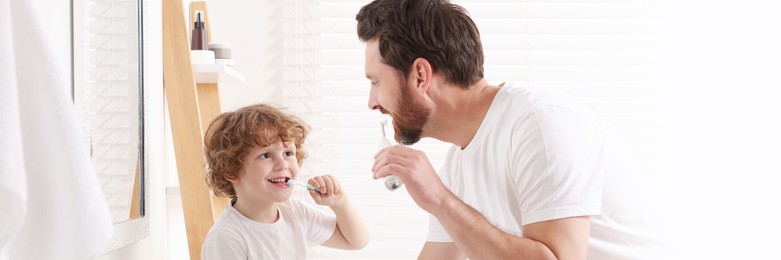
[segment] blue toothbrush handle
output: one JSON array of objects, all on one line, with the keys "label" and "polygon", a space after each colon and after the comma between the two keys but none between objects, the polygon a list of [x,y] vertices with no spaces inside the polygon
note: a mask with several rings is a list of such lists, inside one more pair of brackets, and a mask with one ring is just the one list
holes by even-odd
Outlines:
[{"label": "blue toothbrush handle", "polygon": [[324,190],[321,192],[321,190],[319,188],[315,188],[315,187],[308,183],[303,183],[295,181],[296,180],[289,179],[287,182],[287,184],[291,186],[294,185],[298,185],[306,188],[307,189],[315,190],[316,191],[320,192],[320,193],[325,193],[326,189],[322,189]]},{"label": "blue toothbrush handle", "polygon": [[310,184],[307,183],[306,186],[307,189],[310,189],[320,192],[320,189],[318,188],[316,188]]}]

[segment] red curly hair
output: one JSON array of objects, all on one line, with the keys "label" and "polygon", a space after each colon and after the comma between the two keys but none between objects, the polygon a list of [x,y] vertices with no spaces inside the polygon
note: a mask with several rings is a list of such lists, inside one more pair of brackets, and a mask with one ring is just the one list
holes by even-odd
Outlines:
[{"label": "red curly hair", "polygon": [[235,111],[223,113],[213,120],[205,134],[204,142],[207,165],[206,183],[216,196],[228,197],[232,198],[236,197],[236,193],[228,179],[237,177],[242,167],[244,158],[254,147],[265,147],[280,141],[285,143],[293,142],[297,150],[296,155],[299,166],[307,155],[302,147],[310,128],[297,117],[285,113],[278,108],[267,104],[257,104],[241,108]]}]

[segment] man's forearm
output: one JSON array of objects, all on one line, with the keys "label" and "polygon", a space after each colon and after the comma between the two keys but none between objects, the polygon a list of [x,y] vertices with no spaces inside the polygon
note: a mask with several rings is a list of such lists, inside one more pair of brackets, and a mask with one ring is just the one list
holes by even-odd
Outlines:
[{"label": "man's forearm", "polygon": [[554,253],[543,243],[527,238],[513,236],[502,231],[489,223],[484,216],[451,193],[447,199],[432,212],[448,233],[462,252],[472,259],[556,259]]}]

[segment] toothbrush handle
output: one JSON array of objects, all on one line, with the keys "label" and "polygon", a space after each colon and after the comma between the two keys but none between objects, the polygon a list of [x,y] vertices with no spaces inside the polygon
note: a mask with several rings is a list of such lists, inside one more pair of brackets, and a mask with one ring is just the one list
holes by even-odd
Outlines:
[{"label": "toothbrush handle", "polygon": [[310,189],[320,192],[320,189],[318,188],[316,188],[310,184],[307,183],[305,187],[308,189]]},{"label": "toothbrush handle", "polygon": [[[389,175],[385,177],[384,178],[384,182],[385,186],[389,191],[393,191],[397,189],[403,185],[402,181],[401,180],[398,176],[393,175]],[[385,138],[382,138],[379,143],[379,149],[382,149],[390,146],[390,142]]]},{"label": "toothbrush handle", "polygon": [[399,177],[395,175],[389,175],[384,178],[384,183],[386,187],[389,191],[393,191],[397,189],[403,185],[403,183]]}]

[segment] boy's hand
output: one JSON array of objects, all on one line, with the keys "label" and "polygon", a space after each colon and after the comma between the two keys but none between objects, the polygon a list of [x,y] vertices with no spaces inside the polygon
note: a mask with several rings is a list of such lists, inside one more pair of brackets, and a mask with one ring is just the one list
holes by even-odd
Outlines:
[{"label": "boy's hand", "polygon": [[308,183],[317,188],[320,189],[321,193],[315,190],[309,190],[309,192],[312,197],[317,204],[327,206],[333,206],[341,203],[344,194],[343,193],[340,186],[341,186],[334,176],[328,175],[323,175],[321,176],[317,176],[309,180],[308,179]]}]

